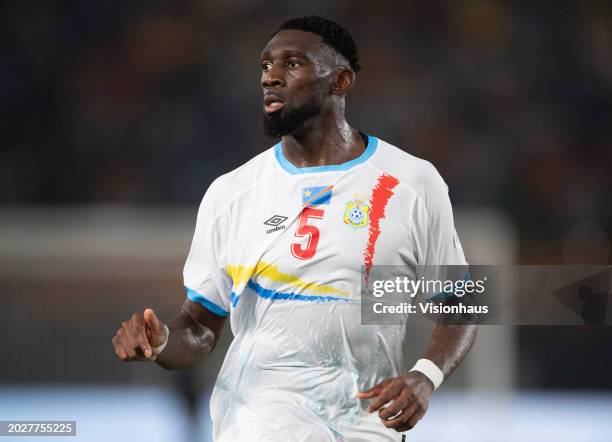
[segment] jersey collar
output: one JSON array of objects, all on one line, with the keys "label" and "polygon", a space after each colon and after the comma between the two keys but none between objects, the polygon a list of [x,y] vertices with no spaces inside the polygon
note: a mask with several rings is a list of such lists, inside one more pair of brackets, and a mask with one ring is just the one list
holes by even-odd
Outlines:
[{"label": "jersey collar", "polygon": [[366,148],[359,157],[341,164],[335,165],[330,165],[307,167],[299,168],[286,159],[283,153],[282,145],[282,141],[278,143],[274,146],[274,154],[280,166],[285,170],[291,174],[315,173],[335,171],[345,171],[368,160],[375,152],[378,144],[378,140],[376,137],[366,134],[368,141]]}]

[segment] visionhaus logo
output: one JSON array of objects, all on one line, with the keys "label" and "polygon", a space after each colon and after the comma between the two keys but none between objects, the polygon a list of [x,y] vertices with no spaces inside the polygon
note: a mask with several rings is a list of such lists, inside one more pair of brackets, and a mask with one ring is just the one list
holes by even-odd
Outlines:
[{"label": "visionhaus logo", "polygon": [[278,215],[274,215],[263,223],[263,224],[268,226],[272,226],[272,228],[266,230],[267,235],[268,234],[281,230],[285,229],[285,225],[280,225],[285,222],[288,218],[284,216]]}]

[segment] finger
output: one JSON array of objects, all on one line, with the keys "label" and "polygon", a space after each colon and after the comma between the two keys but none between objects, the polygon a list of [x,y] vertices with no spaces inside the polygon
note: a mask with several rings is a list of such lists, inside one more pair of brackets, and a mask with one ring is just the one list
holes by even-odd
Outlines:
[{"label": "finger", "polygon": [[392,419],[382,420],[382,422],[387,428],[391,428],[398,429],[408,424],[411,417],[414,413],[418,405],[419,404],[413,403],[413,404],[404,409],[400,414]]},{"label": "finger", "polygon": [[394,417],[403,410],[407,408],[413,401],[410,400],[411,394],[408,390],[404,389],[400,393],[390,405],[389,407],[383,408],[379,411],[379,417],[383,419],[389,419]]},{"label": "finger", "polygon": [[127,359],[127,354],[118,340],[117,336],[115,335],[112,340],[113,345],[115,353],[123,362]]},{"label": "finger", "polygon": [[136,336],[136,341],[137,339],[138,346],[144,357],[148,359],[149,358],[153,355],[153,352],[151,347],[145,335],[144,326],[142,332]]},{"label": "finger", "polygon": [[121,343],[126,352],[127,356],[131,359],[136,359],[140,348],[139,344],[134,335],[131,326],[128,322],[122,323],[122,329],[118,333],[119,342]]},{"label": "finger", "polygon": [[163,332],[163,324],[156,315],[153,309],[148,308],[144,310],[144,319],[149,327],[152,333],[158,335]]},{"label": "finger", "polygon": [[357,397],[361,399],[367,399],[378,396],[383,389],[383,383],[380,383],[365,391],[357,393]]},{"label": "finger", "polygon": [[123,321],[121,324],[121,328],[118,332],[117,335],[120,341],[124,346],[127,349],[131,347],[134,347],[138,345],[135,339],[135,332],[133,326],[130,321]]},{"label": "finger", "polygon": [[135,313],[132,317],[130,322],[132,327],[132,332],[135,339],[138,347],[140,351],[145,357],[145,358],[149,358],[153,353],[151,346],[146,336],[145,323],[143,316]]},{"label": "finger", "polygon": [[127,352],[121,343],[122,342],[116,342],[115,347],[115,352],[120,359],[124,362],[128,361],[129,359]]},{"label": "finger", "polygon": [[144,316],[146,323],[148,331],[147,337],[149,338],[148,340],[152,347],[157,347],[161,345],[165,342],[168,337],[163,322],[157,317],[152,309],[149,308],[144,310]]},{"label": "finger", "polygon": [[136,360],[138,356],[137,352],[136,351],[136,345],[128,343],[124,341],[125,342],[122,342],[123,347],[127,355],[128,360]]},{"label": "finger", "polygon": [[427,410],[422,408],[416,411],[408,421],[408,422],[396,428],[396,431],[407,431],[412,429],[422,418],[425,414]]},{"label": "finger", "polygon": [[401,382],[393,382],[381,391],[377,398],[368,408],[368,412],[373,412],[379,409],[388,402],[395,398],[399,393],[402,387]]}]

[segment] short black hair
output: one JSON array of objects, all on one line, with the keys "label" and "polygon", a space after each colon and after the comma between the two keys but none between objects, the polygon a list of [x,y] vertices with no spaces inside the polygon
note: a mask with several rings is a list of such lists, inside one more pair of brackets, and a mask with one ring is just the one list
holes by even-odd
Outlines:
[{"label": "short black hair", "polygon": [[358,54],[357,47],[350,33],[341,25],[333,21],[323,17],[311,15],[290,19],[281,24],[278,30],[273,33],[270,38],[274,37],[279,32],[285,30],[299,30],[313,33],[322,37],[323,42],[332,48],[345,58],[349,63],[352,69],[356,74],[361,68],[358,58]]}]

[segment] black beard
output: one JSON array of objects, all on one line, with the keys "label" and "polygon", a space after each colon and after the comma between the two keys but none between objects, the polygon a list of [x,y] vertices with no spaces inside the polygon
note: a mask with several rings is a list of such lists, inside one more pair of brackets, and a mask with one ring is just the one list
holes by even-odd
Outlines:
[{"label": "black beard", "polygon": [[313,104],[308,104],[300,108],[287,110],[283,113],[283,109],[277,112],[269,114],[264,114],[263,125],[263,130],[266,135],[270,137],[280,137],[291,134],[302,126],[306,122],[311,119],[316,117],[321,114],[321,107]]}]

